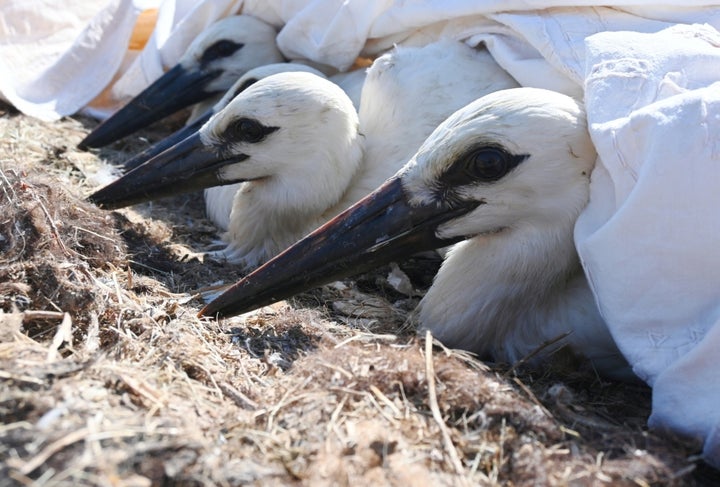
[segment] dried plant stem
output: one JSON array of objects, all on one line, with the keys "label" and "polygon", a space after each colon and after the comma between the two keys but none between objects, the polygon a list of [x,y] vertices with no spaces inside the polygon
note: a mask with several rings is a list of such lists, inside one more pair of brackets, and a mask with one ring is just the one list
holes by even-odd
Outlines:
[{"label": "dried plant stem", "polygon": [[437,396],[435,384],[435,375],[432,351],[433,340],[431,332],[427,330],[425,340],[425,356],[426,374],[428,385],[428,399],[433,418],[440,429],[448,456],[455,471],[460,477],[462,484],[468,484],[465,474],[464,468],[453,443],[447,426],[441,414],[437,400]]},{"label": "dried plant stem", "polygon": [[51,345],[48,350],[46,361],[51,362],[55,361],[58,357],[58,352],[63,343],[67,343],[72,344],[72,320],[69,313],[63,313],[62,321],[54,337]]},{"label": "dried plant stem", "polygon": [[24,323],[30,322],[36,320],[64,320],[65,312],[48,311],[42,310],[28,310],[23,312],[22,313],[22,318]]},{"label": "dried plant stem", "polygon": [[571,332],[567,332],[551,339],[547,340],[542,343],[530,353],[515,363],[503,376],[508,377],[516,371],[520,367],[529,361],[536,356],[542,351],[547,348],[559,342],[565,338],[570,335]]}]

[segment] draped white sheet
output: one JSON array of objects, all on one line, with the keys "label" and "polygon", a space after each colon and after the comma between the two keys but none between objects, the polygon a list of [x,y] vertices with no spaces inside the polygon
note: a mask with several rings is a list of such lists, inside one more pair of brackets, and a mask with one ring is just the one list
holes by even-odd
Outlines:
[{"label": "draped white sheet", "polygon": [[23,112],[49,121],[79,111],[111,85],[110,96],[95,102],[95,109],[111,109],[119,102],[135,94],[175,63],[195,35],[214,20],[239,11],[260,17],[279,28],[278,45],[288,58],[312,60],[341,70],[349,67],[359,54],[373,55],[398,42],[421,44],[445,34],[474,44],[484,42],[501,65],[523,85],[549,88],[585,98],[591,134],[599,155],[591,186],[591,201],[576,225],[576,244],[601,310],[615,339],[640,377],[653,387],[653,409],[649,425],[704,439],[706,460],[720,468],[720,369],[715,362],[720,346],[720,88],[720,8],[703,1],[613,1],[598,7],[593,1],[487,0],[437,0],[415,1],[371,0],[165,0],[159,7],[157,28],[141,53],[127,53],[127,46],[138,12],[158,4],[157,0],[111,0],[99,8],[89,0],[68,2],[61,11],[56,0],[5,0],[0,9],[0,93]]}]

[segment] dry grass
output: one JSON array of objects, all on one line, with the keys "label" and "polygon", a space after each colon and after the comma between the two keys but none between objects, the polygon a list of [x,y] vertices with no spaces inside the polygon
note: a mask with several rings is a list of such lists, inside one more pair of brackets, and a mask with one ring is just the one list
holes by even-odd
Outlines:
[{"label": "dry grass", "polygon": [[[386,282],[387,269],[341,286],[329,286],[248,315],[219,323],[195,318],[201,304],[196,290],[237,279],[237,269],[202,259],[197,253],[214,238],[214,227],[202,217],[202,201],[197,194],[112,213],[102,212],[81,200],[96,184],[93,175],[104,161],[118,161],[148,144],[139,137],[92,155],[72,149],[87,131],[80,119],[46,125],[3,108],[0,123],[0,426],[0,484],[15,485],[278,485],[710,485],[720,477],[697,460],[698,445],[646,431],[651,395],[645,386],[603,382],[590,371],[561,369],[562,363],[542,372],[482,364],[473,357],[429,343],[398,327],[418,299],[400,295]],[[415,261],[403,267],[418,287],[426,286],[434,263]],[[143,134],[152,140],[167,132],[166,127]]]}]

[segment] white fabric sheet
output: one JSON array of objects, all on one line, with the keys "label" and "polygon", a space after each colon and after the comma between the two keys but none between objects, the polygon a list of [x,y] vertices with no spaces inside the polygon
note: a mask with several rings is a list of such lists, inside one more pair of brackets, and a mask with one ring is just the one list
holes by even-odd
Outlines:
[{"label": "white fabric sheet", "polygon": [[93,99],[112,79],[124,59],[137,12],[130,0],[113,0],[100,10],[92,0],[66,2],[65,8],[59,8],[53,0],[9,0],[0,5],[0,94],[23,112],[44,120],[51,120],[74,113]]},{"label": "white fabric sheet", "polygon": [[432,0],[411,2],[387,0],[166,0],[161,4],[155,33],[137,59],[128,59],[125,50],[137,13],[154,1],[112,0],[97,8],[92,1],[68,2],[60,16],[57,1],[6,0],[0,7],[0,92],[23,112],[49,121],[82,109],[116,78],[104,109],[136,93],[175,63],[196,34],[217,18],[237,12],[250,13],[279,27],[278,45],[288,58],[310,60],[340,69],[348,68],[360,54],[374,55],[398,42],[422,44],[444,35],[486,45],[497,61],[523,85],[549,88],[585,98],[590,128],[600,158],[592,177],[590,204],[577,223],[575,240],[608,327],[639,376],[653,387],[653,410],[650,425],[704,439],[706,460],[720,468],[720,369],[713,363],[720,346],[720,245],[720,106],[720,8],[701,0],[674,1],[618,0],[599,6],[594,1],[486,0]]},{"label": "white fabric sheet", "polygon": [[720,369],[714,361],[720,347],[720,176],[720,33],[708,26],[678,26],[651,35],[629,32],[596,34],[587,39],[586,102],[592,137],[600,156],[591,183],[591,203],[576,225],[576,241],[598,303],[616,341],[638,375],[653,387],[653,411],[649,425],[670,429],[701,438],[706,437],[705,454],[720,465],[720,444],[717,432],[720,422]]}]

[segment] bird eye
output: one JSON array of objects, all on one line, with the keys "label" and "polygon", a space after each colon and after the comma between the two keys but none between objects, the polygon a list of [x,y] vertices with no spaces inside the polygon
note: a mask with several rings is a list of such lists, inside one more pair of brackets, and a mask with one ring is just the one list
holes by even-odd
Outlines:
[{"label": "bird eye", "polygon": [[256,143],[262,141],[268,134],[273,132],[279,128],[277,127],[269,127],[262,124],[256,120],[245,118],[240,118],[229,125],[226,130],[225,134],[229,140],[246,142],[251,143]]},{"label": "bird eye", "polygon": [[477,182],[493,182],[499,180],[507,174],[515,167],[528,157],[527,155],[514,155],[499,147],[482,146],[468,152],[457,160],[440,178],[443,186],[449,188]]},{"label": "bird eye", "polygon": [[244,44],[234,42],[226,39],[215,42],[203,52],[200,62],[203,64],[222,58],[228,57],[235,53],[238,50],[243,47]]},{"label": "bird eye", "polygon": [[483,148],[472,153],[468,156],[465,162],[465,169],[470,179],[477,181],[495,181],[503,177],[511,168],[509,157],[508,153],[496,148]]}]

